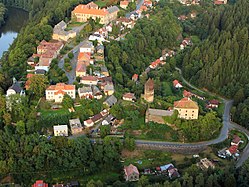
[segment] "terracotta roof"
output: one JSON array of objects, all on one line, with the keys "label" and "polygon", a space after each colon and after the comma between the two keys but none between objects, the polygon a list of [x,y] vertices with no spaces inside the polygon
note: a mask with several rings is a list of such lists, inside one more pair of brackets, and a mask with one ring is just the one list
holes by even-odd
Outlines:
[{"label": "terracotta roof", "polygon": [[78,63],[76,67],[76,71],[79,72],[86,72],[86,66],[87,65]]},{"label": "terracotta roof", "polygon": [[58,91],[53,94],[58,95],[60,94],[65,95],[65,92],[61,90]]},{"label": "terracotta roof", "polygon": [[129,3],[129,1],[120,1],[120,5],[128,5]]},{"label": "terracotta roof", "polygon": [[233,154],[237,153],[238,146],[237,145],[233,145],[228,149],[231,154]]},{"label": "terracotta roof", "polygon": [[64,83],[57,83],[56,85],[52,85],[47,88],[47,90],[58,90],[56,91],[63,90],[75,90],[75,85],[67,85]]},{"label": "terracotta roof", "polygon": [[94,76],[83,76],[82,79],[84,81],[98,81],[98,78]]},{"label": "terracotta roof", "polygon": [[135,97],[134,93],[126,93],[122,95],[124,96],[122,97],[127,98],[134,99]]},{"label": "terracotta roof", "polygon": [[147,11],[147,7],[143,5],[142,5],[139,10],[142,11]]},{"label": "terracotta roof", "polygon": [[217,100],[211,100],[210,99],[209,104],[215,105],[219,105],[219,101]]},{"label": "terracotta roof", "polygon": [[89,61],[91,57],[91,54],[90,53],[82,52],[80,53],[79,53],[78,57],[78,61]]},{"label": "terracotta roof", "polygon": [[81,4],[76,7],[75,8],[73,11],[73,13],[83,14],[96,15],[100,16],[104,16],[108,14],[108,11],[105,9],[98,9],[90,8],[90,9],[88,8],[84,5]]},{"label": "terracotta roof", "polygon": [[180,82],[178,80],[174,80],[173,83],[174,87]]},{"label": "terracotta roof", "polygon": [[138,78],[138,74],[134,74],[132,77],[132,79],[137,80]]},{"label": "terracotta roof", "polygon": [[131,164],[129,166],[125,166],[124,169],[126,176],[130,176],[131,174],[135,173],[139,175],[139,171],[138,171],[137,167]]},{"label": "terracotta roof", "polygon": [[186,90],[183,91],[183,96],[186,97],[191,97],[192,95],[192,93]]},{"label": "terracotta roof", "polygon": [[190,99],[188,98],[184,98],[179,101],[175,101],[174,103],[174,107],[177,108],[193,109],[199,109],[198,104]]}]

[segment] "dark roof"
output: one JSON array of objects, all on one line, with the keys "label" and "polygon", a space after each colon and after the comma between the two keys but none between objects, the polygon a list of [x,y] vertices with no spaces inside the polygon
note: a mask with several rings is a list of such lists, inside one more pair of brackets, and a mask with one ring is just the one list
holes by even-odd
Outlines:
[{"label": "dark roof", "polygon": [[41,69],[37,69],[35,72],[35,74],[45,74],[47,72],[45,70]]},{"label": "dark roof", "polygon": [[16,93],[20,93],[22,90],[22,89],[19,83],[17,82],[13,84],[9,89],[13,89]]},{"label": "dark roof", "polygon": [[94,123],[102,118],[103,117],[100,113],[98,114],[97,114],[92,117],[91,118],[91,119]]},{"label": "dark roof", "polygon": [[117,98],[113,95],[110,96],[106,99],[104,103],[105,103],[109,106],[110,106],[114,105],[117,101]]}]

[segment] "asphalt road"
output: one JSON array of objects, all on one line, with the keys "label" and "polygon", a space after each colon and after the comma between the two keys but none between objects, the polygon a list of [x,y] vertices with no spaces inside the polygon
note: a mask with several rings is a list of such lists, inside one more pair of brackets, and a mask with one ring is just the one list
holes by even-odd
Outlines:
[{"label": "asphalt road", "polygon": [[[192,143],[171,142],[159,141],[158,141],[136,140],[136,144],[139,145],[144,145],[154,147],[166,147],[179,149],[183,148],[188,149],[193,149],[200,148],[211,145],[216,144],[217,144],[224,141],[228,136],[229,130],[234,129],[245,133],[248,139],[249,139],[249,131],[247,130],[243,127],[231,121],[230,111],[233,104],[233,100],[227,100],[223,98],[219,98],[222,99],[225,105],[223,116],[223,126],[220,133],[219,137],[215,139],[208,141],[207,141]],[[248,159],[249,155],[249,143],[245,148],[236,164],[237,169],[239,167]],[[182,77],[182,79],[184,83],[188,85],[190,87],[202,93],[206,93],[204,91],[199,89],[191,84]],[[175,69],[179,71],[179,72],[181,76],[182,76],[182,71],[178,68]]]}]

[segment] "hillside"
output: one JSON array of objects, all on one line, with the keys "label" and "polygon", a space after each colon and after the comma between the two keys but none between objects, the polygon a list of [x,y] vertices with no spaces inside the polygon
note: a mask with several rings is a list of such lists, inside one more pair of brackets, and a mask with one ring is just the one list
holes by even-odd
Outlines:
[{"label": "hillside", "polygon": [[215,92],[230,98],[233,98],[236,106],[236,112],[233,113],[235,121],[249,128],[248,118],[249,110],[249,84],[248,75],[249,67],[249,48],[248,33],[249,25],[248,21],[249,17],[249,2],[246,0],[239,0],[233,5],[228,6],[210,11],[205,13],[197,20],[195,24],[198,25],[198,29],[200,38],[205,38],[201,44],[193,48],[184,56],[182,64],[184,75],[186,77],[193,83],[200,87],[209,89],[210,91]]},{"label": "hillside", "polygon": [[1,27],[3,23],[4,25],[4,20],[6,16],[6,9],[4,5],[5,4],[0,3],[0,27]]}]

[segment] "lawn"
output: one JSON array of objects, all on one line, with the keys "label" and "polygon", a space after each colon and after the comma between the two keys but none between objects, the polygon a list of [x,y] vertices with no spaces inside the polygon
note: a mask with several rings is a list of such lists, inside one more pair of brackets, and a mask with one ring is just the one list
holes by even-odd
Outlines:
[{"label": "lawn", "polygon": [[108,2],[108,0],[98,0],[94,3],[96,4],[101,8],[106,6]]}]

